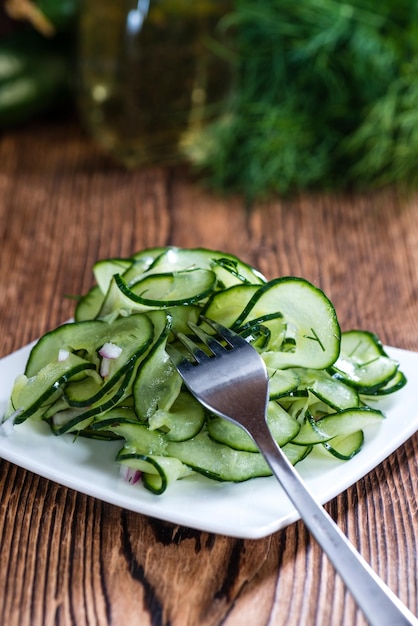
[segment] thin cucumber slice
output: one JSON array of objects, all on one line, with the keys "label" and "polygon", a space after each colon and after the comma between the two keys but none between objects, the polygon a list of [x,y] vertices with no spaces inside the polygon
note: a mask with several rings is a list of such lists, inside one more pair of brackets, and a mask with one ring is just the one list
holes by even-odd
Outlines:
[{"label": "thin cucumber slice", "polygon": [[127,283],[138,278],[150,267],[155,260],[165,249],[163,248],[152,248],[136,254],[129,258],[113,258],[100,260],[93,265],[93,273],[97,283],[103,295],[107,293],[111,280],[115,274],[122,275]]},{"label": "thin cucumber slice", "polygon": [[146,272],[160,255],[164,254],[167,249],[166,247],[154,247],[152,248],[148,248],[132,255],[129,260],[133,263],[131,266],[124,274],[125,279],[128,281],[142,273]]},{"label": "thin cucumber slice", "polygon": [[118,405],[110,408],[106,411],[96,415],[89,429],[93,436],[97,433],[100,438],[104,433],[111,434],[126,441],[125,434],[118,431],[117,429],[122,425],[134,426],[141,425],[142,428],[144,425],[139,422],[133,408],[129,406],[125,406],[125,402],[120,406]]},{"label": "thin cucumber slice", "polygon": [[[135,365],[151,344],[153,339],[153,328],[149,319],[145,316],[133,316],[117,320],[112,324],[98,321],[69,324],[64,325],[44,336],[33,349],[30,355],[26,370],[26,376],[32,376],[43,369],[53,358],[54,354],[58,355],[59,350],[74,351],[83,351],[83,356],[96,368],[101,370],[102,376],[98,374],[86,384],[83,380],[70,383],[66,386],[65,395],[69,404],[74,407],[81,407],[94,405],[112,389],[118,381],[124,377],[127,371]],[[105,357],[98,354],[99,350],[110,343],[116,346],[120,352],[119,356],[107,360],[105,375],[102,368]]]},{"label": "thin cucumber slice", "polygon": [[101,413],[96,416],[93,424],[92,425],[92,431],[104,431],[107,426],[115,426],[121,423],[126,422],[126,423],[137,422],[137,417],[133,408],[134,407],[123,405],[125,406],[117,406],[111,408],[104,413]]},{"label": "thin cucumber slice", "polygon": [[155,248],[137,254],[129,259],[119,258],[101,260],[94,264],[93,269],[97,284],[90,289],[87,294],[80,298],[76,307],[74,316],[76,322],[95,319],[98,317],[103,305],[104,298],[108,291],[114,274],[122,274],[127,282],[131,279],[137,279],[152,263],[157,255],[163,251],[163,248]]},{"label": "thin cucumber slice", "polygon": [[48,421],[59,411],[62,411],[71,408],[70,406],[62,394],[60,393],[55,401],[50,404],[46,411],[43,413],[42,418],[43,420]]},{"label": "thin cucumber slice", "polygon": [[370,396],[371,399],[376,399],[381,396],[385,396],[393,393],[399,390],[404,387],[407,383],[407,379],[402,371],[398,370],[392,378],[384,385],[379,387],[373,393],[367,392],[369,393],[361,392],[366,396]]},{"label": "thin cucumber slice", "polygon": [[[218,417],[213,417],[208,421],[207,426],[208,432],[211,438],[218,442],[229,446],[235,449],[257,453],[258,449],[251,437],[240,427],[225,419]],[[274,439],[278,445],[283,446],[294,438],[299,431],[300,427],[299,423],[284,410],[278,403],[271,401],[268,405],[267,422]]]},{"label": "thin cucumber slice", "polygon": [[300,380],[300,385],[305,388],[330,407],[338,411],[358,407],[360,403],[359,395],[356,389],[340,381],[335,379],[325,371],[319,370],[307,369],[298,369]]},{"label": "thin cucumber slice", "polygon": [[157,339],[147,357],[138,368],[132,391],[136,413],[141,420],[148,420],[159,409],[164,412],[169,411],[179,394],[182,386],[182,381],[174,365],[166,351],[166,344],[171,331],[173,318],[162,311],[156,311],[152,318]]},{"label": "thin cucumber slice", "polygon": [[[112,385],[104,387],[103,380],[96,381],[98,380],[95,378],[91,378],[87,381],[84,380],[70,383],[65,387],[65,400],[69,408],[72,407],[76,407],[80,408],[91,405],[92,403],[91,399],[98,399],[107,392]],[[99,378],[101,377],[95,372]]]},{"label": "thin cucumber slice", "polygon": [[170,410],[157,409],[149,419],[148,425],[151,430],[159,429],[166,434],[167,441],[185,441],[195,436],[202,428],[205,422],[205,412],[201,404],[188,392],[180,392],[171,406]]},{"label": "thin cucumber slice", "polygon": [[[188,322],[197,323],[201,314],[201,308],[197,305],[189,305],[187,306],[178,306],[167,309],[167,314],[169,314],[172,319],[172,330],[170,340],[174,338],[177,333],[182,332],[187,334],[190,330]],[[152,316],[152,312],[148,315]]]},{"label": "thin cucumber slice", "polygon": [[[257,348],[259,352],[283,350],[286,342],[287,323],[280,312],[272,312],[261,317],[253,319],[247,322],[240,327],[240,335],[249,339],[253,346]],[[294,344],[292,340],[292,349]]]},{"label": "thin cucumber slice", "polygon": [[108,419],[105,415],[104,419],[97,420],[92,426],[92,429],[96,431],[109,431],[124,438],[125,442],[123,448],[119,451],[118,455],[129,454],[152,455],[158,455],[167,456],[167,440],[164,434],[158,430],[150,430],[148,426],[136,420],[132,420],[120,418],[116,420],[114,419]]},{"label": "thin cucumber slice", "polygon": [[216,273],[219,282],[224,289],[236,284],[258,284],[266,282],[265,278],[258,272],[252,268],[244,264],[240,260],[235,257],[223,255],[222,257],[218,257],[213,260],[212,270]]},{"label": "thin cucumber slice", "polygon": [[[200,435],[198,439],[193,439],[193,446],[185,457],[189,463],[184,463],[175,457],[139,454],[132,452],[127,452],[123,449],[116,455],[116,461],[142,473],[142,479],[145,487],[157,495],[164,493],[168,486],[176,480],[184,478],[190,475],[195,471],[217,481],[229,481],[240,482],[254,478],[254,467],[257,471],[259,476],[270,476],[270,471],[260,453],[247,453],[226,449],[226,460],[220,456],[224,447],[214,444],[204,435]],[[296,464],[308,455],[312,448],[287,444],[283,449],[292,464]],[[178,446],[182,444],[172,444]]]},{"label": "thin cucumber slice", "polygon": [[346,436],[367,427],[378,425],[384,418],[383,413],[379,410],[367,408],[354,408],[330,414],[318,420],[308,416],[296,436],[292,441],[294,444],[311,445],[327,442],[331,440],[335,437]]},{"label": "thin cucumber slice", "polygon": [[254,295],[259,289],[258,285],[239,284],[241,285],[235,285],[227,289],[215,292],[209,299],[203,310],[203,314],[207,317],[214,320],[220,322],[225,326],[232,327],[237,319]]},{"label": "thin cucumber slice", "polygon": [[155,309],[192,305],[206,298],[214,291],[216,284],[216,275],[209,270],[196,269],[160,274],[142,275],[141,279],[130,287],[120,275],[115,275],[113,278],[99,314],[100,320],[120,314],[129,315],[136,312],[145,312]]},{"label": "thin cucumber slice", "polygon": [[[176,457],[195,471],[215,480],[222,481],[241,482],[255,477],[270,476],[271,471],[263,457],[259,452],[252,452],[237,450],[225,445],[213,441],[204,429],[197,436],[187,442],[172,442],[167,445],[167,453],[171,456]],[[296,462],[306,455],[307,449],[300,450],[296,455],[293,449],[286,444],[282,449],[291,462]]]},{"label": "thin cucumber slice", "polygon": [[325,441],[322,445],[327,452],[340,460],[346,461],[350,460],[361,451],[364,443],[364,434],[362,430],[359,430],[347,436],[338,436],[333,438],[331,443]]},{"label": "thin cucumber slice", "polygon": [[[25,370],[25,374],[29,377],[36,375],[39,371],[49,363],[57,358],[60,350],[66,350],[70,352],[81,351],[92,352],[92,338],[103,335],[104,322],[90,321],[85,321],[77,324],[69,323],[63,325],[45,334],[35,345],[31,350]],[[77,330],[75,334],[75,327]]]},{"label": "thin cucumber slice", "polygon": [[153,328],[149,319],[145,316],[130,316],[132,317],[118,319],[112,324],[98,320],[75,323],[67,323],[44,335],[32,349],[24,373],[29,377],[34,375],[50,362],[57,358],[60,350],[64,350],[74,353],[80,352],[88,360],[99,367],[101,359],[97,352],[107,343],[112,343],[121,347],[125,350],[117,359],[112,359],[108,377],[112,377],[113,373],[119,369],[119,365],[131,356],[138,350],[146,349],[153,339]]},{"label": "thin cucumber slice", "polygon": [[79,433],[86,427],[90,428],[94,420],[101,417],[108,411],[122,403],[122,406],[126,399],[131,393],[133,370],[131,367],[124,375],[119,384],[109,389],[97,399],[95,403],[86,407],[70,407],[69,409],[59,410],[51,416],[50,421],[51,428],[55,435],[60,435],[70,433]]},{"label": "thin cucumber slice", "polygon": [[79,299],[75,309],[74,318],[76,322],[80,322],[94,320],[98,315],[102,307],[103,301],[103,295],[99,286],[95,285],[84,296]]},{"label": "thin cucumber slice", "polygon": [[164,247],[153,247],[144,249],[133,254],[130,258],[136,263],[141,263],[145,271],[151,266],[155,259],[165,252],[168,248],[163,246]]},{"label": "thin cucumber slice", "polygon": [[313,449],[313,446],[307,446],[299,445],[289,442],[282,447],[282,450],[292,465],[295,465],[304,459],[310,454]]},{"label": "thin cucumber slice", "polygon": [[127,285],[130,286],[139,280],[146,275],[149,268],[152,263],[150,263],[150,259],[145,258],[143,259],[138,259],[132,262],[128,268],[124,272],[120,274]]},{"label": "thin cucumber slice", "polygon": [[300,383],[300,377],[295,369],[291,369],[283,370],[266,366],[269,379],[269,396],[270,400],[279,399],[290,394],[297,389]]},{"label": "thin cucumber slice", "polygon": [[130,259],[114,258],[111,259],[106,259],[96,262],[93,266],[93,273],[98,286],[103,296],[107,293],[111,280],[115,274],[122,274],[134,264]]},{"label": "thin cucumber slice", "polygon": [[13,412],[18,411],[19,413],[15,419],[16,424],[21,423],[30,417],[33,419],[37,419],[41,418],[48,406],[54,402],[62,393],[62,387],[73,377],[94,367],[92,364],[74,354],[68,354],[67,358],[62,361],[54,360],[49,362],[46,366],[42,368],[38,374],[30,377],[24,374],[18,377],[13,388],[5,418],[6,419],[11,416]]},{"label": "thin cucumber slice", "polygon": [[[208,301],[203,310],[204,315],[229,327],[239,329],[240,334],[251,339],[251,343],[258,348],[274,350],[282,347],[286,334],[286,321],[280,311],[270,311],[257,318],[252,318],[245,324],[241,324],[243,312],[249,307],[251,302],[259,296],[260,285],[246,285],[236,285],[225,290],[215,292]],[[256,340],[261,335],[264,339],[259,347]]]},{"label": "thin cucumber slice", "polygon": [[90,410],[88,411],[82,408],[74,407],[70,407],[63,410],[61,410],[52,415],[50,422],[52,431],[57,435],[61,435],[67,433],[77,433],[82,432],[88,429],[94,419],[94,416]]},{"label": "thin cucumber slice", "polygon": [[236,330],[253,319],[261,318],[270,313],[281,313],[286,325],[286,335],[280,348],[271,353],[269,367],[284,368],[298,366],[319,369],[327,368],[334,363],[339,353],[340,347],[340,329],[334,307],[322,291],[304,279],[289,277],[285,277],[274,280],[259,288],[234,324]]},{"label": "thin cucumber slice", "polygon": [[125,453],[120,451],[115,460],[122,465],[126,465],[131,469],[138,470],[142,475],[142,482],[146,488],[156,495],[160,495],[165,492],[168,486],[174,482],[191,474],[191,470],[176,458],[152,455],[143,455],[132,453]]},{"label": "thin cucumber slice", "polygon": [[233,255],[222,252],[201,248],[186,249],[171,247],[157,257],[149,269],[149,273],[171,272],[196,268],[211,270],[215,273],[220,284],[223,289],[235,284],[260,284],[265,282],[265,279],[260,272]]},{"label": "thin cucumber slice", "polygon": [[214,290],[216,283],[216,276],[212,271],[203,269],[190,269],[158,274],[147,275],[143,275],[140,280],[131,285],[130,288],[125,287],[123,282],[119,282],[120,289],[136,303],[141,304],[145,307],[172,307],[181,305],[192,304],[205,298]]},{"label": "thin cucumber slice", "polygon": [[338,379],[356,388],[361,394],[374,394],[381,388],[387,386],[397,373],[399,364],[386,354],[380,341],[375,334],[365,331],[354,330],[343,333],[341,337],[341,348],[340,355],[331,368],[332,374]]},{"label": "thin cucumber slice", "polygon": [[185,442],[172,442],[167,445],[167,453],[171,456],[177,458],[195,471],[215,480],[224,481],[240,482],[258,476],[271,476],[271,471],[261,453],[236,450],[212,440],[205,431],[201,431],[196,437]]}]

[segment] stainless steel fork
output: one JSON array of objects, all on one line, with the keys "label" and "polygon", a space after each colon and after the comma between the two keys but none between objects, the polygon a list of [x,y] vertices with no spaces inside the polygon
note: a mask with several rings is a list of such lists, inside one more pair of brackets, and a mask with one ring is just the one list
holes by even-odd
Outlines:
[{"label": "stainless steel fork", "polygon": [[[191,355],[192,361],[170,345],[168,351],[177,369],[191,393],[210,411],[242,427],[253,440],[265,458],[275,476],[299,513],[305,524],[328,557],[372,626],[418,626],[418,620],[390,589],[383,582],[355,549],[325,510],[314,498],[294,468],[274,440],[265,419],[269,394],[268,378],[264,362],[256,350],[244,339],[232,331],[213,321],[205,318],[205,322],[212,328],[211,333],[205,332],[202,327],[192,323],[188,324],[195,337],[180,333],[176,336]],[[219,336],[220,341],[213,335],[212,330]]]}]

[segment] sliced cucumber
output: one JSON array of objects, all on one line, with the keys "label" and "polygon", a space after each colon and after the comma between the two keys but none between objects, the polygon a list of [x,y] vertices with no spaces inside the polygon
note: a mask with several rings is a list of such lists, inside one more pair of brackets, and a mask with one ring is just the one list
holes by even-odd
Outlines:
[{"label": "sliced cucumber", "polygon": [[[243,450],[257,453],[258,449],[250,436],[240,427],[220,417],[212,417],[207,424],[208,432],[211,438],[219,442],[238,450]],[[267,422],[271,432],[276,442],[281,446],[283,446],[294,438],[297,434],[300,428],[299,423],[284,410],[278,403],[271,401],[268,405]],[[264,419],[261,415],[260,419]]]},{"label": "sliced cucumber", "polygon": [[298,366],[322,369],[331,366],[338,356],[340,348],[340,329],[334,307],[322,291],[303,279],[299,278],[285,277],[270,282],[263,286],[255,293],[234,324],[236,330],[253,319],[261,318],[267,314],[281,312],[286,326],[286,333],[280,347],[270,354],[270,367],[283,368]]},{"label": "sliced cucumber", "polygon": [[265,362],[269,378],[270,399],[267,418],[272,434],[292,463],[298,463],[314,449],[342,460],[350,460],[363,446],[363,429],[380,424],[384,414],[367,406],[366,401],[395,392],[407,383],[397,363],[386,354],[379,340],[374,334],[362,331],[341,332],[333,305],[321,290],[302,278],[284,277],[267,282],[261,273],[231,254],[200,248],[155,247],[127,257],[99,260],[93,268],[96,285],[77,302],[74,323],[65,324],[43,336],[31,351],[24,374],[16,380],[5,416],[18,423],[28,418],[46,420],[56,436],[68,433],[109,441],[122,440],[116,462],[141,473],[143,484],[155,494],[163,493],[170,483],[195,471],[217,480],[239,481],[271,474],[269,468],[250,437],[242,429],[223,419],[209,415],[185,388],[167,352],[167,346],[175,341],[177,332],[190,333],[189,322],[200,324],[204,315],[232,328],[253,345]]},{"label": "sliced cucumber", "polygon": [[73,353],[81,353],[85,358],[98,367],[102,357],[97,353],[106,343],[112,343],[123,348],[121,355],[110,363],[109,379],[116,374],[122,364],[126,364],[138,350],[143,351],[151,344],[153,337],[153,328],[149,319],[145,316],[131,316],[127,318],[120,318],[112,324],[98,320],[75,323],[67,323],[44,335],[32,349],[26,366],[25,373],[28,377],[35,375],[46,365],[57,358],[60,350],[64,350]]},{"label": "sliced cucumber", "polygon": [[[181,460],[184,464],[189,466],[195,471],[215,480],[238,482],[247,480],[254,477],[271,476],[271,471],[261,453],[236,450],[226,445],[214,442],[203,429],[197,436],[186,442],[172,442],[167,445],[167,453]],[[295,454],[293,449],[289,448],[289,460],[300,460],[306,453],[306,449],[301,450],[299,454]],[[286,444],[282,449],[287,456],[288,449]]]},{"label": "sliced cucumber", "polygon": [[30,417],[35,420],[41,418],[47,407],[61,396],[63,386],[74,377],[95,367],[91,363],[73,354],[69,354],[64,361],[52,360],[40,370],[38,374],[32,376],[22,375],[18,377],[13,388],[5,418],[7,419],[14,411],[20,411],[14,422],[21,423]]},{"label": "sliced cucumber", "polygon": [[147,425],[141,423],[135,420],[124,419],[120,418],[117,421],[113,418],[109,420],[105,418],[92,425],[92,429],[96,431],[109,431],[124,438],[125,442],[123,447],[118,454],[163,455],[167,455],[167,441],[165,436],[161,431],[155,430],[150,430]]},{"label": "sliced cucumber", "polygon": [[[300,377],[296,369],[291,369],[283,370],[266,366],[269,379],[269,392],[270,400],[277,399],[288,395],[297,389],[300,384]],[[268,362],[268,357],[264,360]]]},{"label": "sliced cucumber", "polygon": [[296,436],[292,441],[294,444],[312,445],[331,441],[334,437],[347,436],[364,428],[377,425],[385,418],[382,412],[374,409],[364,408],[354,408],[330,414],[320,419],[316,420],[309,415]]},{"label": "sliced cucumber", "polygon": [[214,290],[216,283],[216,276],[212,271],[203,269],[191,269],[158,274],[144,275],[136,282],[127,287],[121,280],[117,282],[121,291],[138,305],[143,305],[145,311],[151,308],[171,307],[195,303],[207,297]]},{"label": "sliced cucumber", "polygon": [[146,312],[155,309],[189,305],[205,299],[214,291],[216,284],[216,275],[210,270],[192,269],[160,274],[142,275],[139,281],[129,287],[125,280],[117,273],[113,278],[99,314],[100,319],[106,319],[109,315],[120,314],[128,315],[133,313]]},{"label": "sliced cucumber", "polygon": [[167,488],[170,484],[191,474],[191,469],[176,458],[172,457],[151,455],[144,455],[133,453],[127,453],[122,450],[117,454],[116,461],[122,465],[125,465],[132,469],[137,470],[142,473],[142,481],[145,487],[156,495],[161,495]]},{"label": "sliced cucumber", "polygon": [[[181,332],[186,333],[190,332],[190,329],[188,325],[189,322],[196,323],[198,322],[201,312],[201,308],[197,305],[190,305],[186,306],[182,306],[170,307],[167,312],[172,319],[172,332],[169,340],[172,340],[177,333]],[[153,312],[148,315],[152,316]]]},{"label": "sliced cucumber", "polygon": [[168,441],[185,441],[195,436],[202,428],[205,422],[205,412],[201,404],[192,396],[187,392],[180,392],[173,403],[169,410],[159,409],[153,413],[149,420],[149,427],[152,431],[158,429],[165,433]]},{"label": "sliced cucumber", "polygon": [[359,453],[363,446],[364,440],[364,434],[362,430],[360,430],[346,436],[337,436],[333,438],[331,442],[324,442],[322,445],[325,450],[333,456],[341,460],[347,461],[352,459],[355,455]]},{"label": "sliced cucumber", "polygon": [[107,259],[96,262],[93,266],[93,273],[100,291],[103,295],[106,294],[112,279],[115,274],[122,274],[135,263],[128,259],[114,258],[112,259]]},{"label": "sliced cucumber", "polygon": [[[120,351],[120,356],[110,359],[105,378],[98,377],[88,385],[84,385],[82,381],[73,383],[67,386],[65,393],[70,405],[80,407],[93,405],[110,390],[115,386],[128,370],[136,366],[149,348],[154,338],[153,329],[149,320],[144,316],[132,316],[117,320],[106,329],[106,335],[94,340],[98,345],[95,351],[105,343],[111,341]],[[101,356],[101,365],[106,357]]]},{"label": "sliced cucumber", "polygon": [[[34,377],[40,381],[53,376],[54,368],[65,371],[58,379],[60,385],[67,383],[62,391],[70,407],[89,407],[88,411],[74,411],[69,409],[59,412],[59,416],[54,416],[53,426],[57,433],[71,430],[108,406],[112,406],[115,402],[126,394],[126,381],[131,379],[131,372],[153,341],[153,327],[147,316],[132,316],[116,320],[112,325],[99,321],[66,324],[45,335],[32,349],[25,372],[30,381]],[[105,376],[101,370],[106,356],[100,356],[99,351],[110,342],[115,342],[120,353],[118,357],[109,359]],[[77,352],[83,355],[82,364],[77,371],[94,370],[94,376],[86,380],[76,378],[72,363],[75,358],[79,359]],[[40,382],[32,392],[37,405],[40,405],[40,398],[44,392]],[[68,358],[54,366],[60,351],[68,352]],[[21,420],[30,416],[30,412],[26,411],[20,416]]]},{"label": "sliced cucumber", "polygon": [[299,445],[289,442],[284,445],[282,449],[289,461],[294,465],[295,465],[304,459],[309,455],[313,448],[313,446],[307,446]]},{"label": "sliced cucumber", "polygon": [[203,309],[203,314],[207,317],[216,321],[222,322],[225,326],[232,327],[239,316],[252,298],[259,290],[259,285],[239,284],[241,285],[235,285],[225,290],[217,291],[212,295]]},{"label": "sliced cucumber", "polygon": [[99,417],[103,416],[105,413],[121,403],[123,405],[126,399],[131,394],[131,385],[133,373],[131,368],[120,381],[117,385],[109,389],[96,400],[95,403],[86,407],[73,407],[55,412],[51,417],[50,422],[52,430],[56,435],[60,435],[68,433],[79,433],[86,427],[90,428],[93,422]]},{"label": "sliced cucumber", "polygon": [[207,432],[202,431],[194,438],[185,442],[172,442],[167,445],[167,453],[171,456],[177,458],[195,471],[215,480],[224,481],[240,482],[256,476],[270,476],[271,472],[264,458],[260,453],[237,450],[225,445],[212,441]]},{"label": "sliced cucumber", "polygon": [[121,424],[136,425],[140,424],[133,407],[129,406],[127,402],[124,402],[119,405],[110,408],[106,411],[96,415],[89,429],[89,436],[103,438],[104,436],[111,435],[122,439],[126,438],[116,430]]},{"label": "sliced cucumber", "polygon": [[380,341],[375,334],[365,331],[354,330],[343,333],[341,337],[341,349],[339,357],[331,367],[331,371],[336,378],[356,388],[362,394],[374,394],[381,388],[388,386],[391,380],[396,376],[398,369],[398,364],[386,354]]},{"label": "sliced cucumber", "polygon": [[142,420],[150,419],[158,409],[167,413],[179,395],[182,385],[182,381],[175,367],[165,349],[168,338],[171,331],[173,318],[158,310],[153,317],[157,338],[148,356],[140,366],[133,385],[133,392],[134,404],[137,415]]},{"label": "sliced cucumber", "polygon": [[341,381],[332,378],[332,376],[325,371],[308,369],[297,369],[300,379],[300,386],[308,390],[327,405],[336,410],[343,410],[360,406],[360,399],[357,390]]},{"label": "sliced cucumber", "polygon": [[88,293],[79,299],[75,309],[74,318],[76,322],[80,322],[84,321],[93,320],[97,317],[102,307],[103,299],[103,295],[100,286],[96,285],[88,291]]},{"label": "sliced cucumber", "polygon": [[139,262],[143,265],[144,271],[150,267],[157,257],[164,253],[167,249],[167,247],[153,247],[151,248],[147,248],[143,250],[137,252],[133,254],[130,258],[135,262]]},{"label": "sliced cucumber", "polygon": [[200,248],[186,249],[170,247],[157,257],[149,268],[148,273],[157,273],[186,270],[197,268],[211,270],[216,274],[217,278],[223,289],[235,284],[257,284],[264,283],[265,279],[261,273],[235,256],[227,253]]},{"label": "sliced cucumber", "polygon": [[398,391],[406,385],[407,381],[406,377],[402,371],[398,370],[392,378],[385,384],[379,387],[372,392],[366,392],[362,389],[361,392],[364,396],[369,396],[374,400],[381,396],[385,396],[393,393]]},{"label": "sliced cucumber", "polygon": [[[70,352],[82,350],[86,352],[92,351],[91,345],[92,337],[103,334],[104,322],[90,321],[86,321],[77,324],[76,338],[74,335],[75,328],[74,324],[70,323],[65,324],[45,334],[35,345],[31,351],[26,365],[25,372],[26,376],[30,377],[36,375],[44,366],[58,358],[59,350],[67,350]],[[74,347],[70,344],[75,340],[77,345]]]}]

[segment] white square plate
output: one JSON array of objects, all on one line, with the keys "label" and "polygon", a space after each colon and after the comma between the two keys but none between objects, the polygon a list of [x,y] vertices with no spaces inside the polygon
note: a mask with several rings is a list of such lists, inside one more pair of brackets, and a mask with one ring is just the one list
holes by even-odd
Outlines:
[{"label": "white square plate", "polygon": [[[198,475],[179,481],[160,496],[152,495],[139,483],[131,486],[119,478],[119,466],[113,461],[121,442],[103,442],[69,436],[55,437],[46,424],[26,422],[16,427],[10,436],[0,436],[0,457],[41,476],[78,491],[129,510],[173,523],[204,531],[243,538],[262,538],[296,521],[300,517],[274,478],[259,478],[238,484],[215,482]],[[409,382],[403,389],[378,404],[388,417],[378,428],[366,430],[364,448],[352,461],[344,462],[313,453],[296,466],[313,494],[321,503],[325,503],[349,487],[375,467],[408,439],[418,428],[418,353],[387,347],[388,354],[399,362]],[[0,360],[0,415],[3,413],[16,376],[23,372],[31,347],[29,345]]]}]

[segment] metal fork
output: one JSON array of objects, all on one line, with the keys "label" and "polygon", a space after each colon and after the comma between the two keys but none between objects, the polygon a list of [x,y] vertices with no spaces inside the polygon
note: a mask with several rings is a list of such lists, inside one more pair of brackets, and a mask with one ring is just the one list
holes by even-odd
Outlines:
[{"label": "metal fork", "polygon": [[189,326],[195,337],[180,333],[176,336],[192,357],[192,361],[170,344],[167,349],[172,360],[190,392],[210,411],[242,427],[252,439],[265,458],[273,473],[299,513],[306,526],[328,557],[372,626],[418,626],[418,620],[390,589],[383,582],[356,550],[322,506],[315,500],[295,469],[273,439],[265,419],[269,394],[268,376],[262,359],[254,347],[234,332],[211,320],[203,319],[219,337],[219,341],[213,334],[205,332],[202,327],[190,322]]}]

